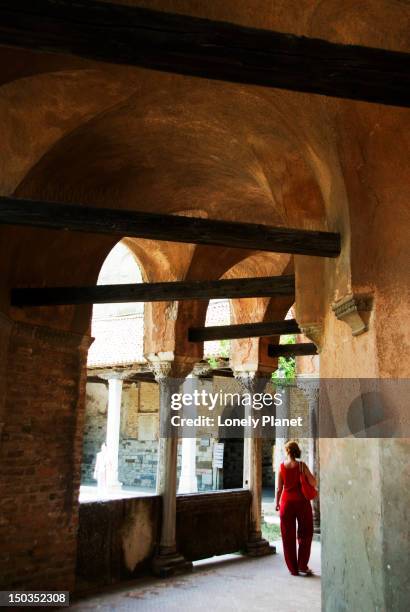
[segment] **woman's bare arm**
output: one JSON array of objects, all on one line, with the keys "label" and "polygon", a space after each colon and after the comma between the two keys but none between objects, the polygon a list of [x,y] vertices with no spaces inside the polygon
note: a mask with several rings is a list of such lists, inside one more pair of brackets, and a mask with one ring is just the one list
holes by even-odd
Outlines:
[{"label": "woman's bare arm", "polygon": [[305,475],[308,481],[311,486],[316,488],[317,486],[317,481],[313,474],[310,471],[307,465],[303,462],[302,463],[302,468]]},{"label": "woman's bare arm", "polygon": [[276,510],[279,510],[280,501],[283,489],[283,480],[280,472],[279,470],[278,479],[278,483],[276,497]]}]

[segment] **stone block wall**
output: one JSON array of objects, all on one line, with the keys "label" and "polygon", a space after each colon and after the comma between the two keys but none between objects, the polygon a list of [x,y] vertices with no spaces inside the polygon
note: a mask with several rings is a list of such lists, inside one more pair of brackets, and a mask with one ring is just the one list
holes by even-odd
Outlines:
[{"label": "stone block wall", "polygon": [[119,480],[126,486],[133,486],[141,488],[155,489],[156,481],[157,457],[158,444],[157,440],[153,441],[147,440],[121,439],[119,450]]},{"label": "stone block wall", "polygon": [[82,434],[83,428],[85,377],[85,360],[90,338],[32,325],[13,322],[11,325],[5,377],[7,381],[0,446],[0,585],[3,589],[24,588],[30,589],[71,590],[74,586],[77,537]]},{"label": "stone block wall", "polygon": [[273,454],[274,440],[270,440],[264,439],[262,443],[262,486],[271,488],[275,486],[275,475],[273,469]]},{"label": "stone block wall", "polygon": [[198,489],[200,491],[210,491],[216,488],[216,483],[213,482],[213,470],[212,466],[213,454],[213,449],[216,439],[208,435],[206,436],[202,436],[196,440],[196,470]]},{"label": "stone block wall", "polygon": [[[121,422],[119,452],[119,479],[125,487],[135,487],[154,490],[156,483],[157,454],[159,427],[159,389],[156,384],[142,383],[123,386],[121,412]],[[105,439],[106,431],[108,396],[107,384],[102,379],[101,382],[87,382],[86,414],[83,445],[82,484],[95,485],[96,481],[93,477],[96,455]],[[211,434],[198,431],[197,444],[197,473],[198,491],[209,491],[214,489],[212,464],[213,446],[216,439]],[[181,444],[178,448],[178,478],[181,468]]]},{"label": "stone block wall", "polygon": [[[119,452],[119,480],[126,486],[135,486],[147,488],[155,488],[157,443],[158,435],[158,414],[159,398],[157,385],[141,383],[137,385],[124,385],[122,394],[120,439]],[[101,383],[87,382],[86,407],[86,418],[84,430],[82,473],[82,484],[96,484],[93,477],[96,455],[105,439],[106,435],[107,410],[108,402],[108,390],[106,382],[101,379]]]}]

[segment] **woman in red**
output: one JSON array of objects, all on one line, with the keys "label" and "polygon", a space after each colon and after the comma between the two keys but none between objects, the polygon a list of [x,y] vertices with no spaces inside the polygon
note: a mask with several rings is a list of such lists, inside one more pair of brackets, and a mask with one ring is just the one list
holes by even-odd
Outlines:
[{"label": "woman in red", "polygon": [[[313,532],[313,520],[311,503],[303,495],[300,482],[300,470],[304,472],[308,481],[312,486],[316,488],[316,480],[305,463],[296,461],[301,457],[301,451],[296,441],[290,441],[284,446],[288,457],[280,466],[276,503],[276,511],[280,510],[280,521],[285,560],[291,575],[311,575],[312,571],[308,568]],[[298,551],[296,543],[296,521],[297,529]]]}]

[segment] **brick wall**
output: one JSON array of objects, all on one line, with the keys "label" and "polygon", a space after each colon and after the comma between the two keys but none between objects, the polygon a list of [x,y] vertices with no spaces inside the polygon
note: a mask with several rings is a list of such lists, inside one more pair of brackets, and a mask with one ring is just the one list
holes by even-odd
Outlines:
[{"label": "brick wall", "polygon": [[74,587],[78,518],[78,502],[84,405],[85,362],[90,338],[26,324],[14,323],[11,328],[6,374],[7,386],[4,409],[4,423],[0,446],[0,583],[1,588],[63,589],[70,590]]}]

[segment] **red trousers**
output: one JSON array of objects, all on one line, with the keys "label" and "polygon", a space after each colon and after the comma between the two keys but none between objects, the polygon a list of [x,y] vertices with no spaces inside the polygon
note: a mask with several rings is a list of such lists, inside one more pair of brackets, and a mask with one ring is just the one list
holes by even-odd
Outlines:
[{"label": "red trousers", "polygon": [[[296,574],[300,571],[306,571],[310,555],[313,532],[313,519],[311,503],[306,499],[292,499],[290,500],[285,497],[280,504],[280,521],[285,560],[288,568],[292,574]],[[298,542],[298,551],[296,544],[296,533]]]}]

